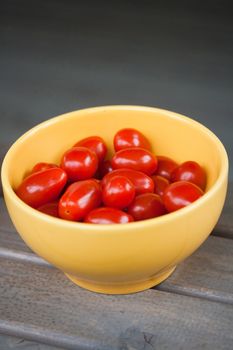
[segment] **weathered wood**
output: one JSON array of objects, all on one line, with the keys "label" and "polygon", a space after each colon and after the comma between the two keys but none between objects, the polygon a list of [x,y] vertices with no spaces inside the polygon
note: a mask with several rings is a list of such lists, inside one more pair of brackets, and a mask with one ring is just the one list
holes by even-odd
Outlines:
[{"label": "weathered wood", "polygon": [[[157,288],[161,290],[173,292],[180,294],[196,296],[213,300],[218,300],[222,302],[233,304],[233,278],[232,274],[233,258],[233,241],[228,239],[223,239],[219,237],[210,236],[206,242],[190,257],[178,266],[176,270],[171,277]],[[27,261],[34,264],[46,265],[50,266],[47,262],[33,253],[30,248],[26,246],[20,237],[12,227],[9,230],[8,222],[8,218],[4,216],[6,218],[1,221],[0,234],[0,256],[4,257],[8,257],[15,260]]]},{"label": "weathered wood", "polygon": [[31,250],[26,246],[21,238],[16,231],[12,223],[6,208],[5,203],[3,198],[0,198],[0,247],[8,248],[12,250],[13,249],[24,252],[31,252]]},{"label": "weathered wood", "polygon": [[[7,151],[10,146],[10,145],[6,143],[1,143],[0,141],[0,171],[1,173],[1,168],[2,162]],[[0,179],[0,198],[3,195],[2,190],[2,184]]]},{"label": "weathered wood", "polygon": [[25,262],[28,262],[32,264],[44,265],[48,266],[52,268],[53,266],[51,265],[43,259],[36,255],[32,253],[23,252],[23,253],[17,250],[4,248],[0,247],[0,257],[4,257],[9,258],[13,260],[21,260]]},{"label": "weathered wood", "polygon": [[16,231],[14,232],[5,231],[2,229],[0,229],[0,248],[4,248],[4,249],[13,251],[21,253],[32,253],[31,249],[28,247],[17,233]]},{"label": "weathered wood", "polygon": [[204,244],[191,256],[179,265],[175,271],[164,283],[160,284],[157,288],[164,291],[174,292],[180,294],[189,295],[223,302],[233,304],[233,241],[231,240],[218,237],[210,236]]},{"label": "weathered wood", "polygon": [[49,268],[20,261],[16,262],[6,258],[0,258],[0,331],[34,340],[39,340],[49,344],[74,349],[154,349],[196,349],[200,348],[211,349],[232,349],[233,339],[232,327],[233,319],[233,307],[225,304],[153,290],[126,296],[109,296],[88,292],[76,286],[64,277],[61,272]]},{"label": "weathered wood", "polygon": [[15,234],[15,229],[12,223],[8,213],[6,207],[3,197],[0,197],[0,226],[1,230],[3,230],[7,232],[14,232]]},{"label": "weathered wood", "polygon": [[216,227],[213,233],[214,235],[218,235],[219,236],[233,239],[233,182],[230,182],[228,186],[228,190],[225,204],[223,210],[222,214]]},{"label": "weathered wood", "polygon": [[30,350],[64,350],[64,349],[40,343],[26,340],[26,339],[9,336],[2,334],[0,334],[0,349],[3,350],[25,350],[23,349]]}]

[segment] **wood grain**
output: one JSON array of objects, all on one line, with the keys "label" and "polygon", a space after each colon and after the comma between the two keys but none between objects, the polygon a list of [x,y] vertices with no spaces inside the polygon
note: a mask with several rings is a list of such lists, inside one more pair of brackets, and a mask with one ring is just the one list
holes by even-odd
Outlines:
[{"label": "wood grain", "polygon": [[228,186],[228,190],[225,204],[221,215],[213,234],[219,236],[233,239],[233,182],[230,182]]},{"label": "wood grain", "polygon": [[[166,281],[156,288],[160,290],[172,292],[179,294],[190,295],[223,302],[233,304],[233,240],[225,239],[218,237],[210,236],[206,242],[191,256],[179,265],[171,277]],[[5,231],[0,228],[0,257],[7,257],[17,261],[28,262],[32,264],[45,265],[51,266],[41,258],[33,253],[24,243],[17,233],[10,231]]]},{"label": "wood grain", "polygon": [[30,264],[20,261],[16,263],[10,259],[0,257],[0,331],[7,333],[25,337],[70,349],[144,349],[196,349],[200,348],[211,349],[232,349],[233,337],[232,329],[233,317],[232,306],[220,303],[153,290],[126,296],[109,296],[88,292],[76,286],[66,279],[61,272],[42,266]]},{"label": "wood grain", "polygon": [[178,266],[174,273],[163,283],[156,287],[160,290],[172,292],[185,295],[189,295],[223,302],[226,303],[233,304],[233,240],[210,236],[200,248],[192,255]]},{"label": "wood grain", "polygon": [[[6,153],[10,146],[8,143],[4,143],[0,142],[0,171],[1,173],[1,168],[2,162]],[[3,194],[2,189],[2,184],[0,179],[0,198]]]},{"label": "wood grain", "polygon": [[3,229],[9,232],[14,232],[15,230],[15,229],[12,223],[8,213],[7,210],[5,202],[3,197],[0,196],[0,225],[1,229]]},{"label": "wood grain", "polygon": [[65,349],[60,348],[32,341],[29,341],[23,338],[19,338],[2,334],[0,334],[0,349],[3,350],[52,350],[65,350]]}]

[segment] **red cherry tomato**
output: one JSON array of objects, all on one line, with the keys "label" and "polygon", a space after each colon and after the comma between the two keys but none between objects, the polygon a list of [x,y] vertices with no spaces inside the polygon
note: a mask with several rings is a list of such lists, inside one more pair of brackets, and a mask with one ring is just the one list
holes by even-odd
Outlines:
[{"label": "red cherry tomato", "polygon": [[167,157],[163,156],[157,156],[158,164],[157,169],[155,174],[160,176],[164,177],[170,181],[171,175],[171,174],[173,171],[178,165],[175,161]]},{"label": "red cherry tomato", "polygon": [[113,176],[119,175],[127,177],[133,184],[135,188],[136,194],[137,195],[144,193],[153,193],[154,191],[154,183],[152,179],[148,176],[142,172],[130,169],[126,169],[122,168],[122,169],[115,170],[108,174],[103,177],[102,182],[103,187]]},{"label": "red cherry tomato", "polygon": [[97,207],[101,204],[101,187],[96,180],[92,179],[76,182],[70,185],[66,191],[60,199],[59,204],[59,216],[64,219],[69,220],[77,221],[81,220],[93,209]]},{"label": "red cherry tomato", "polygon": [[90,136],[79,141],[73,146],[76,147],[85,147],[95,152],[99,160],[99,162],[102,162],[104,159],[106,155],[107,151],[107,147],[104,141],[101,137],[97,136]]},{"label": "red cherry tomato", "polygon": [[32,207],[36,208],[45,204],[49,202],[54,201],[58,198],[62,190],[65,185],[67,180],[67,176],[64,170],[60,168],[51,168],[49,169],[34,173],[24,179],[18,188],[17,187],[16,193],[23,201]]},{"label": "red cherry tomato", "polygon": [[62,158],[61,166],[66,172],[70,181],[75,181],[89,179],[93,177],[97,169],[98,165],[98,159],[95,153],[89,149],[84,147],[74,147],[66,151]]},{"label": "red cherry tomato", "polygon": [[94,178],[92,180],[96,181],[96,182],[101,188],[101,180]]},{"label": "red cherry tomato", "polygon": [[147,150],[140,148],[129,148],[118,151],[112,158],[112,163],[113,169],[127,168],[143,172],[148,175],[152,175],[155,171],[157,167],[157,160],[155,156],[150,152]]},{"label": "red cherry tomato", "polygon": [[206,174],[204,170],[197,162],[193,161],[186,161],[180,165],[172,172],[171,179],[172,182],[181,181],[186,181],[191,182],[195,184],[199,187],[204,190],[206,185]]},{"label": "red cherry tomato", "polygon": [[138,147],[143,148],[149,150],[151,149],[150,144],[148,140],[140,131],[130,128],[124,128],[126,129],[119,130],[116,134],[114,138],[114,145],[115,151],[117,151],[128,148],[134,147]]},{"label": "red cherry tomato", "polygon": [[199,198],[203,195],[203,192],[199,187],[192,183],[184,181],[179,181],[169,185],[165,190],[164,192],[163,199],[164,204],[168,212],[172,212],[184,207],[190,204]]},{"label": "red cherry tomato", "polygon": [[148,219],[160,216],[165,214],[166,210],[162,201],[159,195],[151,193],[146,193],[136,197],[132,204],[130,205],[128,209],[128,213],[133,216],[134,220],[136,221]]},{"label": "red cherry tomato", "polygon": [[52,163],[41,162],[36,164],[35,165],[32,169],[30,174],[41,171],[46,170],[52,168],[58,168],[58,166],[57,165]]},{"label": "red cherry tomato", "polygon": [[110,207],[121,209],[123,209],[127,207],[134,200],[135,194],[135,188],[133,184],[127,177],[117,175],[112,177],[107,182],[105,186],[103,186],[102,195],[102,199],[105,206]]},{"label": "red cherry tomato", "polygon": [[101,207],[93,210],[86,215],[84,222],[94,224],[123,224],[127,223],[132,222],[134,221],[132,216],[118,209],[105,207]]},{"label": "red cherry tomato", "polygon": [[37,210],[38,210],[48,215],[55,217],[59,217],[58,210],[58,201],[54,201],[56,202],[51,202],[43,205],[37,208]]},{"label": "red cherry tomato", "polygon": [[168,180],[165,178],[161,176],[155,175],[152,176],[152,177],[154,184],[154,193],[159,194],[157,195],[162,196],[166,187],[170,184]]},{"label": "red cherry tomato", "polygon": [[111,172],[112,172],[113,168],[112,167],[111,162],[110,160],[106,160],[102,162],[99,166],[99,170],[100,178],[102,178],[107,174]]}]

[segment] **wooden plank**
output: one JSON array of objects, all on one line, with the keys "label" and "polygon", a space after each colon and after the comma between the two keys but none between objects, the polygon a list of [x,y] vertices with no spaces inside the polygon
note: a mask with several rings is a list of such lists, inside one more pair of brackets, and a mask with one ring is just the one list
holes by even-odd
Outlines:
[{"label": "wooden plank", "polygon": [[[171,292],[179,294],[195,296],[211,300],[219,301],[226,303],[233,304],[233,278],[232,274],[233,258],[233,241],[216,237],[210,237],[195,253],[183,262],[179,264],[177,268],[170,278],[155,288],[159,290]],[[15,243],[12,235],[6,238],[6,234],[2,232],[0,234],[0,257],[6,257],[15,260],[19,260],[33,264],[46,265],[52,268],[54,267],[41,258],[33,253],[23,242],[19,245],[17,239]]]},{"label": "wooden plank", "polygon": [[8,213],[6,207],[3,197],[0,197],[0,228],[6,232],[16,232],[14,227],[12,223]]},{"label": "wooden plank", "polygon": [[0,257],[0,331],[33,340],[39,340],[49,344],[64,347],[68,349],[158,349],[196,349],[200,348],[211,349],[232,349],[233,339],[232,327],[233,321],[233,307],[225,304],[153,290],[126,296],[114,296],[92,293],[76,286],[66,279],[61,272],[49,268],[20,261],[16,263],[10,259]]},{"label": "wooden plank", "polygon": [[21,238],[16,231],[11,221],[5,206],[4,200],[0,197],[0,247],[8,249],[17,251],[19,252],[32,253],[31,249],[27,247]]},{"label": "wooden plank", "polygon": [[[2,162],[7,151],[9,149],[10,145],[6,143],[1,143],[0,141],[0,171],[1,173],[1,168]],[[0,198],[3,195],[2,190],[2,184],[0,179]]]},{"label": "wooden plank", "polygon": [[204,244],[191,256],[179,265],[173,274],[163,283],[158,286],[157,289],[185,295],[189,295],[204,298],[211,300],[220,301],[226,303],[233,304],[233,241],[228,239],[218,237],[210,236]]},{"label": "wooden plank", "polygon": [[228,190],[226,200],[222,214],[216,227],[213,233],[214,235],[218,235],[219,236],[233,239],[233,182],[230,182],[228,186]]},{"label": "wooden plank", "polygon": [[1,197],[0,199],[0,247],[4,247],[8,248],[8,244],[11,250],[12,249],[21,250],[24,252],[31,252],[31,250],[26,246],[21,238],[16,231],[11,221],[9,216],[3,199]]},{"label": "wooden plank", "polygon": [[[186,295],[191,295],[232,304],[233,302],[233,279],[232,275],[233,257],[233,241],[231,240],[213,236],[210,236],[206,242],[191,256],[179,265],[171,277],[157,288],[164,291],[168,291]],[[8,230],[4,225],[9,220],[1,221],[4,228],[0,228],[0,256],[4,257],[8,257],[15,260],[27,261],[31,263],[50,266],[47,262],[32,252],[24,243],[18,234],[12,228]]]},{"label": "wooden plank", "polygon": [[32,341],[29,341],[25,339],[6,335],[2,334],[0,334],[0,349],[5,350],[62,350],[62,348],[55,347],[48,345]]}]

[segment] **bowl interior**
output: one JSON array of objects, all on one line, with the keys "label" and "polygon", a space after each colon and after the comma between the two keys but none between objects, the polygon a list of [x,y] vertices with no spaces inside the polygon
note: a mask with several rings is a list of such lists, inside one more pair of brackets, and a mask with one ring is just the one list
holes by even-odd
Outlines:
[{"label": "bowl interior", "polygon": [[206,169],[208,177],[207,190],[213,185],[218,177],[222,167],[221,144],[215,136],[207,129],[198,123],[190,119],[171,112],[152,108],[124,106],[111,106],[113,107],[92,108],[69,113],[52,119],[34,128],[20,138],[11,149],[8,159],[8,165],[6,169],[10,185],[14,188],[18,186],[22,179],[35,163],[42,161],[60,163],[61,157],[65,150],[72,146],[78,140],[91,135],[97,135],[102,136],[107,143],[109,148],[109,157],[113,151],[113,136],[120,128],[131,127],[136,128],[146,135],[151,142],[153,151],[157,155],[165,155],[174,159],[178,162],[189,160],[193,160],[197,161]]}]

